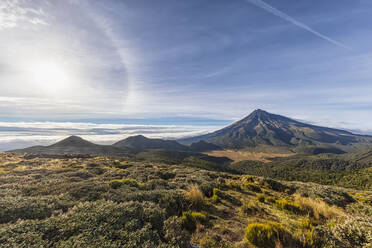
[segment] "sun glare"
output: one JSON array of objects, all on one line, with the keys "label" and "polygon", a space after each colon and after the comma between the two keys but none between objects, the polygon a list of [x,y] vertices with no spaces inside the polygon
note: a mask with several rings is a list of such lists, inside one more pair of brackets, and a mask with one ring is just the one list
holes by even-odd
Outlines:
[{"label": "sun glare", "polygon": [[57,93],[68,88],[70,82],[67,70],[63,66],[53,62],[46,61],[44,62],[34,62],[29,68],[31,76],[32,83],[36,86],[40,88],[40,89],[49,93]]}]

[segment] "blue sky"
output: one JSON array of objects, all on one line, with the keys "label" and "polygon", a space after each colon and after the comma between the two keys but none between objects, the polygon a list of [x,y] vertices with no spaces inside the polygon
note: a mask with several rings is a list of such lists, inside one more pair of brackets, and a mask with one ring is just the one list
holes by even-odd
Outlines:
[{"label": "blue sky", "polygon": [[368,0],[264,0],[189,0],[185,1],[163,0],[68,0],[64,1],[38,0],[2,0],[0,6],[0,121],[74,121],[87,120],[98,123],[116,123],[120,120],[140,124],[168,124],[175,119],[175,125],[222,125],[238,119],[258,108],[317,124],[367,132],[372,131],[372,82],[372,45],[371,20],[372,2]]}]

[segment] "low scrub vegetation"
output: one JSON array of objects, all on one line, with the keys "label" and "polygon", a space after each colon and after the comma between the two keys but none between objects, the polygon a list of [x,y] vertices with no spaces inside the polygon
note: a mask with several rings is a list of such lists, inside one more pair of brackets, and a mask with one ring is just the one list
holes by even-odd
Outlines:
[{"label": "low scrub vegetation", "polygon": [[238,172],[253,175],[266,177],[276,179],[290,181],[317,182],[321,184],[352,188],[363,190],[372,190],[372,179],[371,175],[372,171],[372,163],[363,161],[362,163],[357,160],[353,161],[352,158],[348,158],[345,153],[341,159],[327,158],[332,155],[307,156],[299,155],[288,158],[278,158],[274,159],[268,163],[253,161],[242,161],[233,165],[232,168]]},{"label": "low scrub vegetation", "polygon": [[258,247],[267,248],[274,248],[279,246],[284,245],[289,243],[291,239],[289,234],[279,223],[271,222],[265,223],[252,223],[247,226],[245,233],[245,239],[252,244]]},{"label": "low scrub vegetation", "polygon": [[372,206],[370,202],[372,195],[369,191],[360,191],[308,183],[280,181],[261,177],[232,174],[225,171],[215,171],[183,164],[168,164],[153,162],[105,157],[69,158],[47,158],[27,157],[8,155],[0,164],[0,170],[8,172],[0,174],[0,247],[40,247],[53,248],[65,247],[188,248],[191,243],[195,246],[221,248],[272,247],[339,247],[343,248],[356,247],[365,247],[372,242]]},{"label": "low scrub vegetation", "polygon": [[182,215],[181,219],[183,227],[189,231],[192,232],[196,230],[197,224],[205,224],[207,220],[206,214],[198,212],[194,212],[189,210],[190,211],[183,212]]},{"label": "low scrub vegetation", "polygon": [[342,217],[345,215],[343,211],[339,208],[335,206],[331,206],[322,200],[318,198],[319,199],[314,199],[307,197],[303,197],[297,194],[294,196],[296,204],[303,210],[307,212],[307,214],[315,218],[316,220],[333,218],[338,217]]},{"label": "low scrub vegetation", "polygon": [[109,182],[110,186],[114,189],[116,189],[124,185],[127,185],[131,187],[142,188],[144,187],[144,184],[138,183],[135,179],[131,179],[125,178],[124,179],[116,180],[112,180]]},{"label": "low scrub vegetation", "polygon": [[277,209],[285,211],[289,213],[296,214],[304,214],[304,210],[301,207],[301,206],[296,203],[286,199],[282,199],[280,200],[276,200],[275,202],[275,206]]}]

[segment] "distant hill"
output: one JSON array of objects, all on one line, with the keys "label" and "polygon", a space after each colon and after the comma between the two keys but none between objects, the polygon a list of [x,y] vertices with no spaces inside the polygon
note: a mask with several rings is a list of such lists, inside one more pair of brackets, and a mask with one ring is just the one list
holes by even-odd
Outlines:
[{"label": "distant hill", "polygon": [[51,155],[96,155],[119,156],[127,156],[133,152],[128,148],[121,148],[110,145],[98,145],[88,141],[76,136],[71,136],[67,138],[52,145],[48,146],[35,146],[23,149],[20,149],[9,151],[10,152],[18,154],[28,154]]},{"label": "distant hill", "polygon": [[355,187],[355,188],[372,190],[372,148],[365,150],[361,150],[344,154],[326,154],[310,155],[298,154],[294,156],[285,158],[275,158],[271,161],[267,163],[256,161],[243,161],[235,163],[230,166],[233,170],[251,175],[255,175],[273,178],[282,180],[315,182],[323,184],[335,185],[343,187]]},{"label": "distant hill", "polygon": [[183,139],[179,141],[184,144],[190,144],[202,140],[206,141],[225,148],[234,148],[255,147],[260,145],[281,146],[295,147],[300,146],[319,146],[317,145],[327,146],[331,145],[338,148],[350,149],[363,147],[367,148],[372,146],[372,136],[357,135],[343,130],[317,126],[300,122],[283,116],[269,113],[263,110],[257,109],[248,116],[241,120],[234,123],[229,126],[215,132],[200,136]]},{"label": "distant hill", "polygon": [[210,151],[219,150],[223,149],[221,147],[211,143],[205,142],[204,140],[200,140],[200,141],[193,143],[190,145],[190,149],[195,152],[205,152]]},{"label": "distant hill", "polygon": [[134,150],[138,152],[147,150],[152,149],[161,149],[173,151],[190,151],[189,147],[181,144],[176,141],[172,140],[153,139],[140,135],[136,135],[138,136],[132,136],[118,142],[116,142],[113,146],[120,148],[129,148]]}]

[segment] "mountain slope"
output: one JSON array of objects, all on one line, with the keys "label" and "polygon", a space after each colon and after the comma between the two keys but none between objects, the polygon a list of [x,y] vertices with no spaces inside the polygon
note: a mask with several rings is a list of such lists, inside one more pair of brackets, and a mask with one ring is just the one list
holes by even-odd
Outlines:
[{"label": "mountain slope", "polygon": [[126,148],[124,149],[109,145],[98,145],[85,140],[79,137],[75,136],[71,136],[67,138],[52,145],[48,146],[36,146],[23,149],[14,150],[9,152],[20,154],[32,154],[55,155],[62,155],[66,154],[73,155],[98,155],[121,156],[125,156],[131,153],[130,149]]},{"label": "mountain slope", "polygon": [[152,139],[145,137],[141,135],[136,135],[138,136],[132,136],[120,141],[115,143],[114,146],[120,148],[130,148],[136,151],[144,151],[150,149],[161,149],[177,151],[188,151],[191,149],[190,148],[181,144],[176,141],[172,140]]},{"label": "mountain slope", "polygon": [[248,116],[241,120],[227,127],[209,134],[180,140],[181,143],[188,144],[202,140],[227,148],[236,148],[253,147],[261,145],[280,146],[299,146],[322,145],[331,145],[348,148],[355,146],[364,145],[364,147],[372,147],[372,136],[368,136],[356,135],[346,131],[330,128],[317,126],[303,123],[283,116],[272,114],[259,109],[253,112]]},{"label": "mountain slope", "polygon": [[221,147],[218,146],[214,144],[203,141],[205,140],[200,140],[200,141],[193,143],[190,145],[190,149],[195,152],[204,152],[216,150],[221,150]]}]

